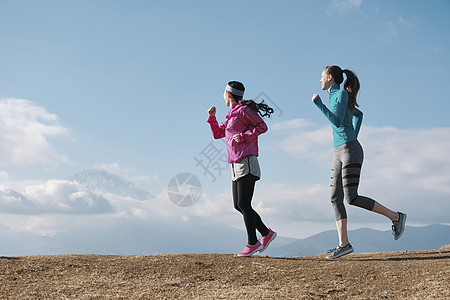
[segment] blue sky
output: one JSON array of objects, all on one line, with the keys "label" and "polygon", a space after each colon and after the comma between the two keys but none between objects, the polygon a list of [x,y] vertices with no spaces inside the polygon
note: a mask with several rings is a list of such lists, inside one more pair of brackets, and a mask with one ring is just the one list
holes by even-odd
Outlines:
[{"label": "blue sky", "polygon": [[[360,193],[374,198],[390,208],[407,211],[411,225],[449,223],[450,169],[450,129],[448,119],[447,75],[450,70],[450,38],[449,1],[371,1],[365,0],[275,1],[0,1],[0,181],[4,190],[13,189],[36,203],[44,203],[56,197],[63,179],[82,169],[103,168],[127,178],[157,196],[150,203],[110,201],[116,209],[115,217],[127,216],[146,219],[156,215],[186,222],[207,219],[243,229],[242,219],[232,208],[229,170],[217,173],[215,182],[195,163],[203,151],[213,140],[206,120],[208,107],[216,105],[218,119],[222,121],[227,110],[222,97],[226,81],[241,80],[246,86],[246,98],[256,97],[263,92],[267,101],[279,110],[272,119],[267,120],[269,131],[260,138],[260,161],[264,177],[257,185],[254,203],[267,223],[282,235],[302,237],[334,227],[328,189],[332,146],[331,127],[311,101],[312,93],[319,93],[324,100],[328,96],[320,90],[320,74],[325,66],[335,64],[355,71],[362,82],[358,102],[365,117],[359,138],[366,154]],[[0,209],[0,225],[11,230],[51,233],[65,230],[70,222],[64,215],[50,214],[9,213]],[[166,188],[171,178],[182,171],[197,175],[203,185],[203,195],[198,203],[188,208],[175,207],[168,199]],[[389,229],[388,220],[358,209],[349,208],[350,226]],[[76,212],[90,223],[107,218],[112,214],[83,216]],[[0,202],[5,207],[15,200],[3,198]],[[216,146],[225,150],[223,142],[213,142]]]}]

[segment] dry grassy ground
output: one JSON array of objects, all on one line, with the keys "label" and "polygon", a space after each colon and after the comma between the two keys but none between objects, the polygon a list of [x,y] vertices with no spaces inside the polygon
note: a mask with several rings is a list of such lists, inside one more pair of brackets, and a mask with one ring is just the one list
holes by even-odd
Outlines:
[{"label": "dry grassy ground", "polygon": [[56,256],[0,257],[0,299],[7,299],[216,299],[407,299],[450,299],[450,247],[446,246],[439,250],[366,254],[352,254],[332,261],[325,259],[323,255],[299,258],[275,258],[260,256],[245,258],[220,254],[132,256],[66,255]]}]

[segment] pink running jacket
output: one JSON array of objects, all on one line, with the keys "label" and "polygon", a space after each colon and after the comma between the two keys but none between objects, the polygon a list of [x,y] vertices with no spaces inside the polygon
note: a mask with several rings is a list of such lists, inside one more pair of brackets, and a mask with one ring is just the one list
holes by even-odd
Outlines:
[{"label": "pink running jacket", "polygon": [[[229,163],[238,163],[244,157],[250,155],[258,156],[258,141],[257,137],[268,130],[267,125],[257,113],[249,107],[245,105],[235,103],[229,110],[226,115],[225,120],[221,125],[219,125],[215,116],[209,116],[207,121],[210,125],[214,138],[219,139],[225,137],[227,146],[228,159]],[[241,140],[239,143],[233,140],[233,136],[239,133]]]}]

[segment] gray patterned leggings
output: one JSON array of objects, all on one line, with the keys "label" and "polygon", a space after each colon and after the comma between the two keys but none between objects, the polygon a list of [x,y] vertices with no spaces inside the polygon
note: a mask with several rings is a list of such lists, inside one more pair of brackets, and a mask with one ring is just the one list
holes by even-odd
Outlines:
[{"label": "gray patterned leggings", "polygon": [[334,157],[332,166],[331,181],[331,200],[334,210],[336,221],[347,218],[346,210],[344,204],[344,198],[351,205],[353,205],[372,211],[376,202],[370,198],[358,195],[358,189],[360,177],[360,174],[364,156],[362,147],[358,141],[356,140],[344,144],[334,148]]}]

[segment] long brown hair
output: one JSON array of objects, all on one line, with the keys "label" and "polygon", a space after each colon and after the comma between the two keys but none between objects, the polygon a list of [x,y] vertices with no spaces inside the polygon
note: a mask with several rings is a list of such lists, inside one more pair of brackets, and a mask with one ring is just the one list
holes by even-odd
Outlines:
[{"label": "long brown hair", "polygon": [[356,98],[360,88],[359,78],[351,71],[347,69],[342,70],[339,66],[328,66],[324,69],[326,73],[333,76],[334,81],[338,84],[341,84],[343,81],[343,74],[345,74],[347,78],[344,83],[344,89],[348,92],[349,96],[349,101],[348,105],[351,110],[354,110],[354,108],[359,106],[356,100]]}]

